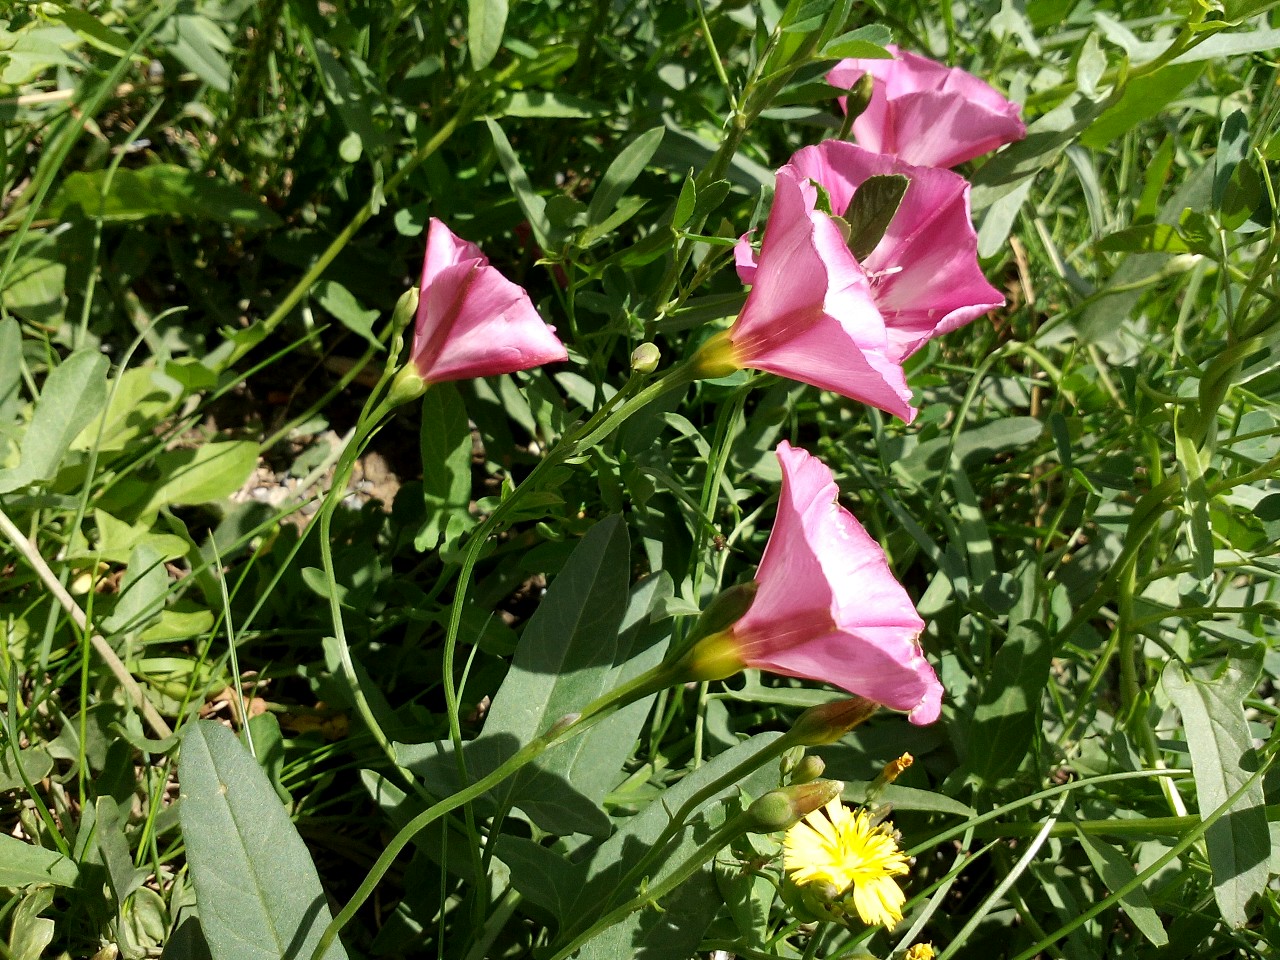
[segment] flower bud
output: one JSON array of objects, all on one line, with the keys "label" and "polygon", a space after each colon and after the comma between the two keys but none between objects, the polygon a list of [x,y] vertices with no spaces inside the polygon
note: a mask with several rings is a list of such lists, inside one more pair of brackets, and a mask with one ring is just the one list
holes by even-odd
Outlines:
[{"label": "flower bud", "polygon": [[398,300],[393,310],[392,319],[392,329],[397,333],[406,329],[416,316],[420,297],[420,290],[416,287],[409,287]]},{"label": "flower bud", "polygon": [[635,373],[643,375],[651,374],[656,370],[661,358],[660,350],[654,343],[645,341],[638,346],[631,355],[631,370]]},{"label": "flower bud", "polygon": [[796,785],[808,783],[821,777],[825,770],[825,761],[819,756],[806,756],[796,764],[792,772],[790,780],[791,784]]},{"label": "flower bud", "polygon": [[786,830],[808,814],[819,809],[840,795],[844,788],[844,782],[832,780],[817,780],[809,783],[789,786],[769,792],[752,803],[746,812],[748,821],[747,832],[768,833]]},{"label": "flower bud", "polygon": [[874,77],[869,73],[864,73],[849,91],[846,101],[847,120],[845,124],[849,125],[865,111],[871,100],[873,93]]},{"label": "flower bud", "polygon": [[806,746],[815,746],[836,742],[851,730],[865,721],[875,712],[879,704],[861,697],[831,702],[813,707],[801,714],[787,735],[792,740]]}]

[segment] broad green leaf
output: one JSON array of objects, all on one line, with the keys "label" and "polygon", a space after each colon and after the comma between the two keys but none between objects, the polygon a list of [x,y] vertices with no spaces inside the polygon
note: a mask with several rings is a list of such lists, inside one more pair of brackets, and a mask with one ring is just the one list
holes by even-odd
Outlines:
[{"label": "broad green leaf", "polygon": [[[1120,850],[1100,839],[1082,831],[1078,831],[1078,837],[1095,870],[1109,889],[1113,892],[1132,882],[1137,873],[1132,863]],[[1147,940],[1157,947],[1167,945],[1169,938],[1143,887],[1139,886],[1120,898],[1120,907]]]},{"label": "broad green leaf", "polygon": [[[1259,762],[1244,713],[1243,700],[1252,695],[1261,676],[1264,650],[1260,644],[1216,664],[1186,669],[1171,660],[1161,676],[1164,689],[1182,716],[1197,792],[1197,805],[1202,818],[1209,816],[1253,776]],[[1213,875],[1215,900],[1225,922],[1239,928],[1249,922],[1248,902],[1267,885],[1270,842],[1263,786],[1258,779],[1234,807],[1208,828],[1205,838]]]},{"label": "broad green leaf", "polygon": [[106,358],[95,351],[84,350],[74,353],[50,372],[35,406],[31,421],[22,437],[20,461],[15,468],[0,471],[0,494],[53,478],[72,441],[106,402],[106,375],[109,364]]},{"label": "broad green leaf", "polygon": [[384,350],[383,346],[373,331],[373,323],[380,316],[380,311],[365,308],[346,287],[333,281],[325,280],[317,284],[313,293],[319,305],[348,329],[360,336],[377,349]]},{"label": "broad green leaf", "polygon": [[892,32],[886,27],[880,24],[872,24],[855,29],[834,38],[824,45],[817,55],[818,59],[841,59],[848,58],[871,59],[889,59],[893,56],[884,47],[893,40]]},{"label": "broad green leaf", "polygon": [[[511,667],[488,712],[483,733],[466,753],[474,776],[490,772],[519,748],[564,716],[577,711],[613,686],[621,623],[627,605],[630,565],[627,527],[617,515],[595,525],[577,545],[524,630]],[[608,820],[597,806],[598,798],[583,797],[565,778],[579,748],[569,743],[498,788],[546,829],[561,832],[608,832]]]},{"label": "broad green leaf", "polygon": [[164,607],[169,585],[169,578],[162,555],[145,540],[132,549],[116,606],[111,615],[102,621],[103,630],[111,633],[127,630],[139,630],[160,614]]},{"label": "broad green leaf", "polygon": [[621,151],[608,167],[592,195],[587,215],[588,227],[603,224],[618,205],[626,191],[634,182],[655,154],[662,142],[666,129],[660,126],[648,130],[637,137]]},{"label": "broad green leaf", "polygon": [[468,45],[473,69],[477,71],[482,70],[490,64],[500,47],[508,14],[508,0],[468,0]]},{"label": "broad green leaf", "polygon": [[1173,254],[1191,252],[1190,248],[1175,226],[1164,223],[1146,223],[1116,231],[1101,238],[1095,244],[1095,249],[1106,252],[1168,253]]},{"label": "broad green leaf", "polygon": [[1249,139],[1248,120],[1243,110],[1235,110],[1222,124],[1217,148],[1214,154],[1214,178],[1212,192],[1212,202],[1215,209],[1221,210],[1226,189],[1238,165],[1245,157],[1248,151]]},{"label": "broad green leaf", "polygon": [[[34,783],[40,781],[50,773],[53,767],[53,758],[44,750],[37,747],[31,747],[19,750],[17,762],[12,751],[7,745],[0,750],[0,792],[25,789],[25,781]],[[21,770],[17,769],[20,763]]]},{"label": "broad green leaf", "polygon": [[[323,889],[306,847],[263,770],[230,730],[213,721],[194,721],[184,728],[181,747],[179,820],[199,907],[200,923],[214,960],[275,960],[310,957],[331,918]],[[342,960],[347,954],[336,939],[323,956],[328,960]]]},{"label": "broad green leaf", "polygon": [[504,99],[499,109],[500,115],[527,118],[545,118],[566,119],[587,118],[607,115],[612,110],[607,106],[596,101],[561,93],[533,90],[514,92]]},{"label": "broad green leaf", "polygon": [[374,120],[374,114],[382,108],[377,92],[369,89],[369,69],[351,49],[337,51],[322,40],[317,39],[313,46],[315,61],[323,81],[322,86],[327,98],[350,133],[340,149],[344,160],[355,162],[363,151],[376,150],[387,144],[387,134]]},{"label": "broad green leaf", "polygon": [[1102,149],[1122,136],[1142,121],[1154,116],[1181,94],[1182,90],[1200,76],[1205,68],[1205,62],[1187,64],[1172,64],[1132,80],[1127,84],[1118,102],[1101,113],[1080,136],[1080,144],[1091,149]]},{"label": "broad green leaf", "polygon": [[148,480],[135,474],[121,481],[103,497],[102,507],[118,516],[148,516],[166,506],[199,504],[221,500],[240,489],[257,464],[257,445],[250,441],[223,441],[209,443],[194,449],[167,451],[156,456],[150,467],[159,474],[157,478]]},{"label": "broad green leaf", "polygon": [[78,871],[75,863],[57,851],[39,847],[7,835],[0,834],[0,887],[19,887],[31,884],[50,884],[72,888],[77,883]]},{"label": "broad green leaf", "polygon": [[1035,565],[1028,562],[1020,578],[1022,592],[1010,615],[1008,633],[985,673],[980,696],[965,737],[969,749],[962,770],[968,779],[983,789],[990,789],[1017,770],[1027,755],[1039,724],[1041,703],[1048,681],[1053,652],[1052,640],[1043,623],[1036,619],[1037,594]]},{"label": "broad green leaf", "polygon": [[56,931],[56,923],[51,919],[39,915],[52,904],[54,893],[53,888],[41,886],[34,889],[22,897],[12,914],[8,944],[8,955],[11,960],[38,960],[45,955],[45,950],[51,942]]},{"label": "broad green leaf", "polygon": [[859,261],[863,260],[872,252],[882,239],[899,207],[909,184],[909,179],[902,175],[878,175],[870,177],[857,188],[843,218],[848,224],[850,232],[847,241],[850,250]]},{"label": "broad green leaf", "polygon": [[[21,369],[22,338],[21,329],[17,321],[11,317],[0,318],[0,432],[4,431],[11,422],[19,406],[22,382]],[[0,457],[4,449],[0,446]]]},{"label": "broad green leaf", "polygon": [[451,383],[433,384],[423,396],[420,420],[420,445],[423,475],[422,485],[427,519],[414,541],[415,548],[421,551],[434,549],[442,538],[459,533],[474,525],[475,521],[469,510],[472,488],[472,437],[465,405],[455,385]]},{"label": "broad green leaf", "polygon": [[[130,39],[106,26],[102,21],[83,10],[75,8],[66,0],[57,0],[57,6],[48,8],[46,15],[50,20],[60,22],[64,24],[92,46],[116,57],[120,57],[127,54],[131,45]],[[136,60],[146,63],[145,57],[135,53]]]},{"label": "broad green leaf", "polygon": [[231,67],[224,55],[233,49],[233,44],[218,24],[204,15],[189,13],[171,14],[156,33],[156,40],[166,45],[173,56],[206,83],[224,93],[229,92],[231,85]]},{"label": "broad green leaf", "polygon": [[108,406],[90,421],[73,441],[71,450],[86,450],[96,448],[99,452],[123,450],[140,437],[150,434],[174,409],[181,398],[181,390],[171,385],[164,385],[162,376],[152,367],[134,367],[117,375],[116,381],[108,392]]},{"label": "broad green leaf", "polygon": [[926,482],[946,468],[948,450],[966,469],[974,469],[998,452],[1028,446],[1038,440],[1044,430],[1044,423],[1036,418],[1026,417],[1010,417],[983,424],[964,430],[952,444],[949,434],[919,444],[916,448],[893,464],[894,470],[919,483]]},{"label": "broad green leaf", "polygon": [[72,173],[66,178],[51,205],[51,216],[60,217],[70,206],[79,206],[87,217],[120,222],[135,221],[157,216],[169,216],[223,223],[252,230],[269,228],[280,225],[280,218],[258,199],[236,186],[175,165],[155,164],[137,170],[123,169]]}]

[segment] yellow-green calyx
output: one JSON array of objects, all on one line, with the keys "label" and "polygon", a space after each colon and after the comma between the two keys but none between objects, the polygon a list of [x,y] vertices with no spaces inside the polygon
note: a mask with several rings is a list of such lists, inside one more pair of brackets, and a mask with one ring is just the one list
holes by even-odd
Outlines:
[{"label": "yellow-green calyx", "polygon": [[743,368],[737,357],[737,350],[730,336],[730,329],[718,333],[709,338],[695,354],[693,361],[697,379],[715,379],[727,376]]},{"label": "yellow-green calyx", "polygon": [[731,628],[700,638],[679,661],[679,674],[688,681],[705,681],[725,679],[742,670],[745,665],[740,652],[740,646]]},{"label": "yellow-green calyx", "polygon": [[393,379],[389,388],[384,403],[393,406],[398,406],[411,401],[421,396],[426,390],[429,385],[428,381],[424,380],[414,363],[410,361],[403,366]]}]

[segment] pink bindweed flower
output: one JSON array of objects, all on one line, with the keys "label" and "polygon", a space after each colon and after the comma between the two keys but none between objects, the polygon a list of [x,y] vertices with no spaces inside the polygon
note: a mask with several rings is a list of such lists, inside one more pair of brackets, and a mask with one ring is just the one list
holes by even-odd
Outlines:
[{"label": "pink bindweed flower", "polygon": [[929,724],[938,718],[943,690],[917,639],[925,625],[889,568],[883,551],[854,517],[837,502],[838,489],[829,467],[806,452],[783,441],[776,450],[783,476],[776,521],[755,578],[756,594],[745,614],[727,628],[699,640],[684,658],[692,675],[701,679],[723,678],[746,666],[826,682],[908,714],[914,724]]},{"label": "pink bindweed flower", "polygon": [[977,260],[977,236],[970,219],[969,184],[961,176],[944,169],[920,167],[840,141],[830,140],[799,150],[787,164],[802,177],[812,179],[827,193],[833,214],[843,217],[859,186],[874,175],[905,175],[910,182],[884,237],[860,263],[869,278],[872,297],[886,324],[890,358],[900,363],[934,337],[949,332],[1004,304],[1005,298],[986,281]]},{"label": "pink bindweed flower", "polygon": [[873,300],[870,281],[848,248],[840,230],[829,215],[816,210],[817,192],[814,186],[786,166],[777,172],[774,196],[749,296],[733,325],[704,344],[695,360],[701,377],[719,377],[744,367],[766,371],[845,395],[911,421],[916,414],[901,366],[892,358],[884,320]]},{"label": "pink bindweed flower", "polygon": [[439,219],[430,219],[411,358],[413,368],[424,383],[468,379],[518,371],[568,358],[566,349],[536,311],[526,291],[491,266],[479,247],[454,235]]},{"label": "pink bindweed flower", "polygon": [[[845,59],[827,73],[828,84],[849,90],[866,72],[873,76],[873,92],[866,110],[854,120],[852,129],[860,145],[874,152],[893,155],[905,162],[922,166],[951,167],[1026,136],[1026,128],[1019,116],[1020,107],[1004,98],[988,84],[964,71],[888,45],[894,59]],[[846,98],[839,98],[843,109]]]}]

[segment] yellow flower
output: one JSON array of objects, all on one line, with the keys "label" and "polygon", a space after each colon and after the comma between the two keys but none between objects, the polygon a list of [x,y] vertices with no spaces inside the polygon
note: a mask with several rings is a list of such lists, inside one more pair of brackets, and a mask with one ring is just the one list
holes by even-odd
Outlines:
[{"label": "yellow flower", "polygon": [[865,924],[892,927],[901,919],[905,895],[892,877],[907,874],[908,864],[886,824],[872,825],[870,815],[865,811],[853,812],[834,798],[823,808],[809,814],[787,831],[784,838],[784,868],[797,885],[822,885],[835,890],[837,899],[853,906]]},{"label": "yellow flower", "polygon": [[904,960],[934,960],[935,952],[931,943],[914,944],[909,948],[904,956]]}]

